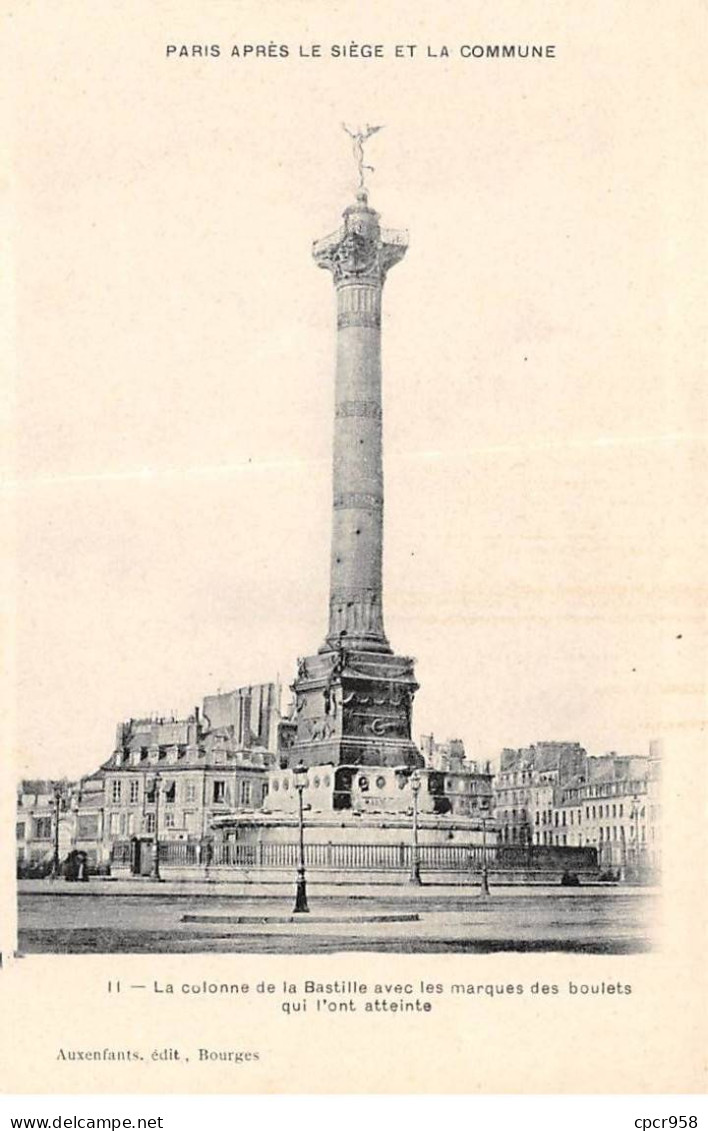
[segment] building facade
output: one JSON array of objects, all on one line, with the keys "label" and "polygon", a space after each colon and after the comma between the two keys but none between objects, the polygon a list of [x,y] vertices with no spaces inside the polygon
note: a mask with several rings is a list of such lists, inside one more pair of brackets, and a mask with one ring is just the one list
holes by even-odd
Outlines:
[{"label": "building facade", "polygon": [[201,843],[211,835],[213,820],[233,810],[250,812],[261,808],[268,796],[268,773],[277,762],[277,750],[288,728],[280,713],[280,686],[270,682],[207,696],[188,718],[134,718],[118,724],[113,754],[98,770],[76,782],[24,781],[18,791],[16,828],[17,862],[19,874],[46,874],[53,866],[56,854],[62,863],[73,848],[84,853],[91,871],[108,871],[117,859],[135,874],[147,874],[153,866],[155,842]]},{"label": "building facade", "polygon": [[583,775],[588,754],[578,742],[540,742],[532,746],[516,750],[506,749],[502,751],[499,769],[494,781],[494,815],[499,827],[501,842],[512,844],[553,844],[547,824],[547,814],[552,810],[555,789],[566,782]]},{"label": "building facade", "polygon": [[251,811],[261,808],[268,793],[268,771],[276,761],[280,719],[280,688],[270,682],[209,696],[187,719],[161,718],[131,719],[118,726],[114,754],[100,771],[103,782],[103,822],[101,852],[102,860],[119,859],[123,865],[128,858],[133,874],[146,874],[153,868],[155,843],[202,842],[210,835],[213,821],[230,810]]},{"label": "building facade", "polygon": [[619,878],[638,878],[652,868],[649,851],[651,819],[648,800],[650,758],[622,757],[615,753],[596,758],[588,758],[586,774],[582,780],[564,785],[558,792],[553,813],[552,843],[595,847],[600,866],[606,873]]},{"label": "building facade", "polygon": [[611,878],[651,878],[660,872],[661,810],[659,792],[661,757],[660,743],[652,742],[648,758],[624,756],[614,753],[592,758],[578,743],[541,743],[518,751],[506,750],[502,753],[500,771],[494,781],[495,815],[499,825],[501,842],[562,847],[595,848],[600,868]]},{"label": "building facade", "polygon": [[34,780],[22,780],[17,795],[16,824],[16,855],[18,874],[23,875],[45,875],[51,871],[56,859],[62,860],[73,846],[75,839],[76,817],[75,804],[77,785],[64,779],[60,781]]}]

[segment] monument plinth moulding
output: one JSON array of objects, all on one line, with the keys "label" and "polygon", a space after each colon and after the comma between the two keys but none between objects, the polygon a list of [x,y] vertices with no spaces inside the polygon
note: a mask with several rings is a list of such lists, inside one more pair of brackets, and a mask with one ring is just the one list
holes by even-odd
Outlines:
[{"label": "monument plinth moulding", "polygon": [[382,573],[384,497],[382,423],[381,309],[383,287],[388,271],[404,257],[408,243],[406,232],[381,229],[378,213],[370,207],[364,181],[362,142],[368,134],[352,134],[359,163],[360,183],[355,202],[345,209],[341,228],[313,245],[314,262],[331,273],[336,293],[337,331],[334,420],[332,521],[329,610],[329,624],[325,640],[317,653],[300,659],[293,688],[297,729],[286,761],[308,765],[331,763],[341,768],[338,788],[347,790],[341,774],[345,766],[423,766],[423,760],[411,737],[412,704],[417,687],[412,658],[394,655],[384,630]]}]

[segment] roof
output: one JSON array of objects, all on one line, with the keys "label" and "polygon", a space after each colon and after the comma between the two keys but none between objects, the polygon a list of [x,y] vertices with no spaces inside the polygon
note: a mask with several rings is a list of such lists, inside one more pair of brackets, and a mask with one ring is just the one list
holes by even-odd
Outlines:
[{"label": "roof", "polygon": [[20,784],[19,789],[21,793],[41,795],[52,794],[56,786],[64,788],[68,788],[68,783],[64,781],[59,781],[32,779],[23,779]]}]

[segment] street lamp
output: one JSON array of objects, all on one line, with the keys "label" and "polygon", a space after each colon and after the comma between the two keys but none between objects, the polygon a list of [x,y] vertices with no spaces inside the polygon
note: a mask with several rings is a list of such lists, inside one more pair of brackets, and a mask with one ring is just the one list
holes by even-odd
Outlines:
[{"label": "street lamp", "polygon": [[639,798],[635,795],[632,799],[632,809],[630,815],[632,821],[634,846],[633,847],[633,878],[635,882],[638,877],[639,871]]},{"label": "street lamp", "polygon": [[414,769],[411,774],[409,779],[413,797],[412,856],[411,869],[409,880],[410,884],[421,885],[419,844],[418,835],[418,797],[422,782],[420,774],[418,770]]},{"label": "street lamp", "polygon": [[487,844],[486,834],[487,830],[487,818],[486,814],[482,816],[482,830],[483,834],[482,847],[482,863],[481,886],[479,894],[481,898],[487,898],[490,894],[489,890],[487,856],[486,850]]},{"label": "street lamp", "polygon": [[151,879],[156,882],[161,882],[162,878],[160,873],[159,854],[160,843],[159,842],[159,811],[160,789],[161,780],[159,774],[156,774],[154,780],[155,804],[155,810],[154,817],[155,821],[154,836],[154,855],[151,875]]},{"label": "street lamp", "polygon": [[635,833],[635,853],[636,863],[635,867],[636,875],[636,880],[639,881],[642,862],[640,855],[640,818],[641,814],[640,809],[640,799],[637,795],[634,799]]},{"label": "street lamp", "polygon": [[293,769],[293,781],[298,794],[299,834],[299,861],[297,873],[296,899],[293,913],[309,913],[309,908],[307,900],[305,862],[304,833],[304,816],[303,793],[308,784],[307,777],[307,768],[301,760]]},{"label": "street lamp", "polygon": [[59,838],[60,805],[62,794],[61,786],[57,784],[54,788],[53,794],[54,798],[54,807],[53,850],[52,869],[50,875],[51,879],[58,879],[60,872]]}]

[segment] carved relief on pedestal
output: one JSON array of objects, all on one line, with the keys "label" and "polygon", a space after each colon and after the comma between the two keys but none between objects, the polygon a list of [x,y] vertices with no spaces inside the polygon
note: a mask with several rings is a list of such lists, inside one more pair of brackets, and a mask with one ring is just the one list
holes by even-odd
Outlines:
[{"label": "carved relief on pedestal", "polygon": [[392,685],[388,687],[372,687],[365,690],[349,690],[342,698],[343,720],[343,733],[347,735],[369,737],[383,737],[405,739],[410,738],[413,691],[409,688]]},{"label": "carved relief on pedestal", "polygon": [[318,742],[325,741],[334,735],[336,729],[334,724],[329,719],[320,717],[306,718],[299,721],[297,739],[298,742]]},{"label": "carved relief on pedestal", "polygon": [[389,707],[409,709],[412,698],[412,691],[407,687],[402,687],[392,683],[388,689],[375,688],[365,691],[351,690],[342,696],[342,707],[352,709],[356,706],[362,706]]},{"label": "carved relief on pedestal", "polygon": [[398,717],[388,717],[380,715],[369,715],[363,712],[353,712],[345,718],[344,734],[348,737],[409,739],[410,735],[407,729],[405,720]]}]

